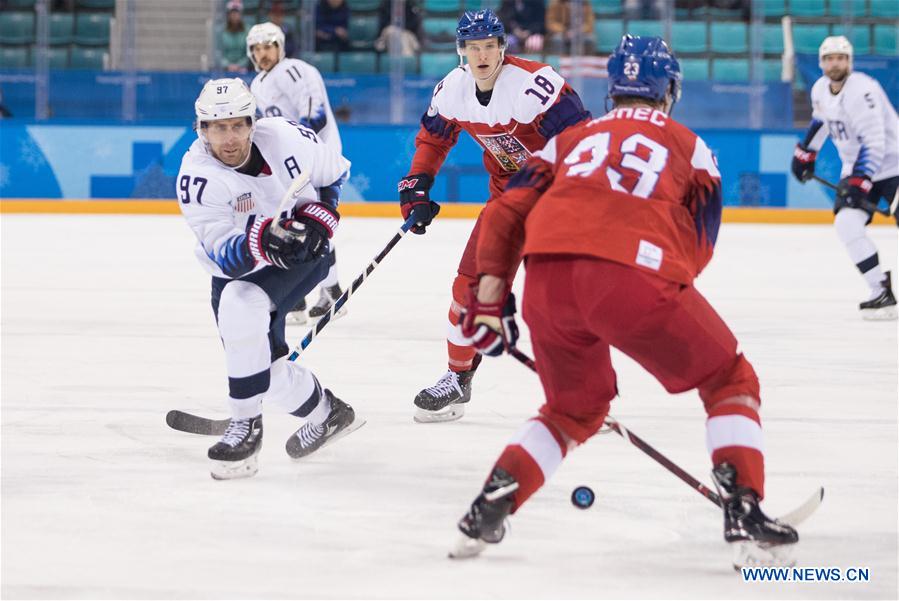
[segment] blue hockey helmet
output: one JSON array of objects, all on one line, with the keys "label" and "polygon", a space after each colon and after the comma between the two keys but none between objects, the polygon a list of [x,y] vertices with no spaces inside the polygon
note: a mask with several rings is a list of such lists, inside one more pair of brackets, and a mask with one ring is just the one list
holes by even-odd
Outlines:
[{"label": "blue hockey helmet", "polygon": [[682,75],[679,64],[663,39],[659,37],[642,37],[625,34],[618,46],[610,56],[607,65],[610,97],[623,96],[641,97],[656,102],[664,101],[669,91],[674,102],[680,99]]},{"label": "blue hockey helmet", "polygon": [[493,10],[489,9],[474,11],[465,11],[459,20],[456,32],[457,45],[460,50],[464,48],[465,40],[478,40],[490,38],[498,38],[501,47],[505,42],[505,30],[503,24]]}]

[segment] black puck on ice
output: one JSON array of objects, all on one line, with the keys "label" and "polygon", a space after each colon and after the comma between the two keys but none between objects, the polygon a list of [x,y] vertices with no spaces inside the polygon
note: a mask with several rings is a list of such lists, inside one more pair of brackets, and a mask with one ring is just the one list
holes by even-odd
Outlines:
[{"label": "black puck on ice", "polygon": [[571,501],[573,505],[581,509],[587,509],[592,506],[595,500],[595,495],[592,489],[586,486],[578,486],[573,491],[571,495]]}]

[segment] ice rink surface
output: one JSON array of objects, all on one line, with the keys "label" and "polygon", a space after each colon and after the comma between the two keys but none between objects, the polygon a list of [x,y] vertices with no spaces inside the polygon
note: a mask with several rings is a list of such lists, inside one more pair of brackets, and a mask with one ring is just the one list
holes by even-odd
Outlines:
[{"label": "ice rink surface", "polygon": [[[208,279],[192,255],[193,235],[178,216],[2,216],[2,596],[6,598],[680,598],[827,598],[896,599],[897,589],[897,324],[863,322],[855,306],[868,292],[830,226],[724,225],[714,260],[697,283],[738,336],[762,381],[769,514],[785,514],[822,484],[827,490],[822,508],[800,528],[799,566],[869,567],[870,583],[745,583],[731,568],[719,509],[616,435],[599,436],[571,453],[553,479],[513,519],[509,536],[478,559],[458,562],[445,558],[455,527],[505,443],[543,400],[536,376],[508,357],[485,361],[474,382],[474,397],[463,420],[444,424],[413,424],[412,397],[445,372],[445,324],[451,280],[472,221],[438,220],[426,236],[407,236],[350,301],[348,316],[328,326],[300,360],[369,422],[363,429],[299,463],[289,459],[282,447],[299,420],[268,413],[259,474],[249,480],[212,481],[205,452],[215,439],[168,430],[163,417],[172,407],[221,418],[226,416],[224,359],[209,305]],[[612,405],[612,415],[709,485],[703,409],[695,392],[672,397],[635,364],[616,354],[621,396]],[[400,220],[346,219],[337,234],[341,280],[346,286],[390,239]],[[887,269],[897,267],[897,229],[870,228]],[[597,491],[596,505],[582,512],[568,502],[573,487],[584,484]],[[298,342],[307,329],[291,326],[288,337]]]}]

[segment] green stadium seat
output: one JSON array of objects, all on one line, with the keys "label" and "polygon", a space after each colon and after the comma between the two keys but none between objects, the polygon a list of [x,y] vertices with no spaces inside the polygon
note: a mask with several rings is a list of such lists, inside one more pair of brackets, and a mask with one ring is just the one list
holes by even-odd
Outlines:
[{"label": "green stadium seat", "polygon": [[242,18],[245,28],[247,31],[259,22],[258,17],[254,14],[249,14],[245,12],[242,14]]},{"label": "green stadium seat", "polygon": [[795,51],[799,53],[809,53],[816,54],[821,43],[829,34],[829,27],[826,25],[817,25],[795,24],[793,27],[793,36]]},{"label": "green stadium seat", "polygon": [[637,36],[653,36],[664,37],[664,28],[661,21],[639,20],[632,20],[627,23],[625,33]]},{"label": "green stadium seat", "polygon": [[622,21],[617,19],[604,18],[595,20],[594,31],[594,39],[597,50],[603,53],[609,53],[615,49],[620,41],[624,31],[624,26]]},{"label": "green stadium seat", "polygon": [[712,63],[712,80],[717,81],[727,81],[731,82],[738,81],[747,81],[750,79],[749,62],[747,59],[741,59],[729,58],[727,59],[715,59]]},{"label": "green stadium seat", "polygon": [[561,60],[559,55],[546,55],[544,62],[549,65],[557,72],[559,72],[561,68]]},{"label": "green stadium seat", "polygon": [[12,47],[0,47],[0,68],[8,68],[13,69],[30,67],[30,61],[29,50],[27,46],[14,46]]},{"label": "green stadium seat", "polygon": [[874,25],[874,54],[893,56],[899,55],[899,49],[897,49],[897,30],[899,30],[899,26],[895,25]]},{"label": "green stadium seat", "polygon": [[[63,70],[68,68],[69,56],[69,46],[49,46],[47,49],[49,68],[55,70]],[[36,65],[39,51],[37,45],[32,48],[32,54]]]},{"label": "green stadium seat", "polygon": [[710,50],[714,53],[731,54],[740,54],[748,51],[747,34],[747,27],[745,23],[729,22],[712,22],[710,34],[711,42]]},{"label": "green stadium seat", "polygon": [[315,52],[310,55],[304,55],[302,59],[316,67],[321,73],[332,73],[336,71],[336,60],[334,52]]},{"label": "green stadium seat", "polygon": [[707,81],[709,78],[709,63],[708,59],[702,58],[681,58],[679,61],[684,80],[689,81]]},{"label": "green stadium seat", "polygon": [[365,12],[369,12],[377,10],[381,4],[380,0],[348,0],[348,5],[350,8],[352,13]]},{"label": "green stadium seat", "polygon": [[761,5],[762,15],[768,17],[779,17],[784,15],[787,13],[785,0],[762,0]]},{"label": "green stadium seat", "polygon": [[[829,9],[829,14],[840,17],[846,15],[850,15],[854,17],[862,17],[867,16],[867,0],[830,0]],[[849,10],[847,11],[847,6]]]},{"label": "green stadium seat", "polygon": [[455,67],[459,66],[459,56],[447,53],[436,53],[426,52],[421,54],[421,75],[438,78],[442,78]]},{"label": "green stadium seat", "polygon": [[351,47],[359,49],[371,49],[379,34],[379,18],[373,15],[367,16],[357,15],[350,19],[349,24],[349,35],[351,42]]},{"label": "green stadium seat", "polygon": [[782,54],[784,50],[783,31],[781,24],[764,24],[762,34],[762,53],[775,54],[773,53]]},{"label": "green stadium seat", "polygon": [[672,50],[678,55],[682,53],[693,53],[704,52],[708,49],[706,26],[705,22],[674,22],[672,25]]},{"label": "green stadium seat", "polygon": [[[419,73],[418,56],[407,56],[405,57],[400,57],[404,65],[404,75],[416,75]],[[379,66],[379,71],[382,73],[390,73],[391,65],[391,59],[389,55],[385,53],[380,55]]]},{"label": "green stadium seat", "polygon": [[70,13],[51,13],[49,16],[49,43],[52,45],[68,44],[72,42],[74,30],[74,16]]},{"label": "green stadium seat", "polygon": [[[870,26],[857,23],[853,25],[851,35],[847,36],[852,44],[855,55],[871,54],[871,35]],[[844,31],[834,30],[831,35],[846,35]]]},{"label": "green stadium seat", "polygon": [[343,52],[338,55],[338,68],[341,73],[366,74],[373,74],[377,73],[377,55],[373,52]]},{"label": "green stadium seat", "polygon": [[35,26],[35,13],[22,11],[4,11],[0,13],[0,40],[4,44],[8,45],[27,44],[34,42]]},{"label": "green stadium seat", "polygon": [[80,45],[91,46],[108,46],[110,35],[110,26],[111,16],[107,13],[77,13],[75,20],[75,33],[74,42]]},{"label": "green stadium seat", "polygon": [[622,0],[591,0],[592,7],[595,14],[602,16],[614,16],[622,14]]},{"label": "green stadium seat", "polygon": [[33,10],[36,4],[36,0],[6,0],[6,9],[22,9]]},{"label": "green stadium seat", "polygon": [[102,70],[104,67],[104,57],[106,53],[103,49],[74,46],[71,51],[70,60],[70,68],[81,70]]},{"label": "green stadium seat", "polygon": [[115,6],[115,0],[76,0],[76,6],[78,9],[101,10],[114,10]]},{"label": "green stadium seat", "polygon": [[789,0],[789,13],[794,16],[812,17],[825,16],[827,7],[825,0]]},{"label": "green stadium seat", "polygon": [[779,59],[763,59],[763,80],[766,82],[776,82],[781,81],[782,67],[782,61]]},{"label": "green stadium seat", "polygon": [[460,13],[463,9],[463,2],[460,0],[424,0],[424,8],[427,13]]},{"label": "green stadium seat", "polygon": [[[257,12],[260,6],[260,0],[243,0],[242,5],[244,12]],[[227,4],[227,1],[223,0],[223,4]]]},{"label": "green stadium seat", "polygon": [[451,50],[455,49],[456,42],[455,37],[455,32],[458,22],[456,18],[438,18],[432,17],[424,20],[423,28],[426,40],[426,46],[433,50]]},{"label": "green stadium seat", "polygon": [[899,2],[896,0],[870,0],[870,14],[874,17],[886,17],[895,19],[899,19]]}]

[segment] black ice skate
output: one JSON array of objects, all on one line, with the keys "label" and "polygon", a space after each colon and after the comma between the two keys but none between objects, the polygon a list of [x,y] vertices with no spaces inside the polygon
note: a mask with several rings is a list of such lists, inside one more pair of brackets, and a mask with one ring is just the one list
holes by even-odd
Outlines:
[{"label": "black ice skate", "polygon": [[293,458],[297,459],[305,457],[326,445],[356,430],[365,424],[365,420],[358,420],[352,407],[334,396],[330,390],[325,388],[324,392],[330,404],[330,412],[327,418],[320,424],[306,423],[289,438],[286,444],[286,452]]},{"label": "black ice skate", "polygon": [[221,440],[208,449],[208,458],[214,461],[211,473],[212,478],[219,480],[233,479],[254,476],[258,470],[257,458],[262,445],[262,438],[263,432],[262,415],[252,418],[231,420]]},{"label": "black ice skate", "polygon": [[307,323],[307,318],[306,314],[307,304],[306,304],[305,298],[300,300],[292,310],[288,313],[286,321],[288,323],[302,325]]},{"label": "black ice skate", "polygon": [[884,279],[881,283],[882,287],[882,291],[880,295],[868,301],[860,303],[859,308],[861,311],[863,319],[876,321],[897,320],[897,302],[891,287],[891,275],[888,270],[884,275]]},{"label": "black ice skate", "polygon": [[[314,318],[320,317],[327,313],[330,309],[332,304],[344,293],[338,284],[328,287],[322,286],[320,292],[320,298],[313,307],[309,309],[309,317]],[[346,314],[346,309],[344,305],[335,315],[335,318],[340,317]]]},{"label": "black ice skate", "polygon": [[795,529],[765,515],[759,507],[758,495],[753,490],[736,486],[736,471],[729,463],[717,465],[712,471],[713,480],[724,504],[724,538],[733,548],[733,565],[735,570],[745,567],[764,566],[791,566],[796,562],[793,553],[799,538]]},{"label": "black ice skate", "polygon": [[519,487],[518,482],[505,470],[495,467],[481,494],[473,502],[468,512],[458,523],[458,528],[462,533],[454,547],[449,551],[449,557],[456,559],[473,557],[481,553],[487,544],[497,544],[503,539],[506,531],[506,519],[511,511],[514,500],[514,493]]},{"label": "black ice skate", "polygon": [[448,371],[436,384],[419,392],[414,401],[416,408],[414,420],[420,423],[426,423],[452,421],[461,418],[464,414],[464,404],[469,402],[471,397],[471,382],[476,369],[472,369],[467,371],[459,372]]}]

